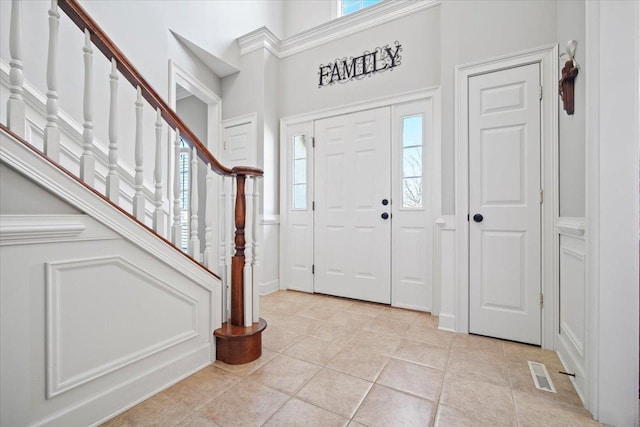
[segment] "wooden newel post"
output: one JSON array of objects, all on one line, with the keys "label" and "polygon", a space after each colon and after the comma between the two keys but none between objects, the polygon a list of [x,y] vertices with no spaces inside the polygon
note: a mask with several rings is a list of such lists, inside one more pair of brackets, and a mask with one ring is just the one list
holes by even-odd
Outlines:
[{"label": "wooden newel post", "polygon": [[237,183],[237,191],[235,205],[235,253],[232,259],[231,288],[231,324],[238,326],[244,326],[244,284],[245,248],[245,230],[246,208],[245,187],[246,175],[239,175],[236,177]]},{"label": "wooden newel post", "polygon": [[260,357],[262,352],[261,334],[267,325],[264,319],[260,318],[249,326],[245,326],[245,311],[253,312],[252,307],[246,308],[245,303],[250,299],[245,299],[245,291],[250,288],[245,287],[245,248],[246,244],[245,231],[247,213],[246,196],[247,174],[237,173],[236,178],[237,185],[235,205],[235,253],[231,261],[231,311],[229,320],[214,332],[216,339],[216,359],[232,365],[252,362]]}]

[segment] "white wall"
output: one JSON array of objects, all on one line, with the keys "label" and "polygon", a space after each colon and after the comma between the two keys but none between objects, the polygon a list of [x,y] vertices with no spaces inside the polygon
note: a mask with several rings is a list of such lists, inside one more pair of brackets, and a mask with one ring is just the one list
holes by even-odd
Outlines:
[{"label": "white wall", "polygon": [[176,101],[176,111],[180,117],[189,128],[203,143],[208,144],[207,137],[207,125],[208,121],[207,112],[208,106],[196,97],[197,96],[192,95]]},{"label": "white wall", "polygon": [[[585,86],[587,69],[581,68],[575,83],[575,110],[573,115],[569,115],[563,110],[562,101],[558,96],[559,108],[559,196],[560,204],[559,211],[561,217],[584,217],[585,207],[585,98],[586,91]],[[581,66],[585,63],[585,0],[565,0],[557,2],[558,17],[557,22],[558,40],[560,52],[564,53],[568,40],[577,40],[576,59]],[[559,73],[564,66],[566,58],[559,61]],[[558,80],[562,77],[560,73]]]},{"label": "white wall", "polygon": [[284,23],[283,34],[284,38],[290,37],[303,31],[324,23],[332,19],[332,2],[337,4],[337,0],[290,0],[285,3],[283,25]]},{"label": "white wall", "polygon": [[[557,26],[555,1],[495,1],[443,0],[441,7],[441,34],[442,135],[442,209],[445,214],[454,214],[454,193],[455,177],[454,154],[454,74],[455,66],[556,43]],[[557,81],[549,84],[557,85]]]},{"label": "white wall", "polygon": [[[439,7],[434,7],[319,46],[285,58],[280,61],[280,75],[279,79],[280,95],[280,116],[285,117],[395,95],[406,92],[438,85],[440,81],[440,18]],[[392,45],[397,40],[402,44],[401,65],[390,71],[386,71],[365,78],[331,86],[318,87],[318,73],[320,64],[327,64],[339,58],[361,55],[365,51],[370,51],[379,46]]]},{"label": "white wall", "polygon": [[0,181],[3,185],[0,194],[0,215],[21,214],[79,214],[80,212],[54,196],[50,192],[43,188],[32,183],[31,181],[25,180],[16,172],[12,169],[0,163]]},{"label": "white wall", "polygon": [[[283,2],[279,0],[265,2],[257,0],[237,1],[230,0],[208,1],[190,0],[186,1],[170,0],[159,3],[150,3],[144,0],[122,2],[102,1],[82,1],[83,6],[124,51],[155,88],[167,88],[167,59],[175,55],[174,47],[168,41],[173,38],[168,31],[170,29],[231,64],[236,64],[240,61],[235,39],[265,24],[276,34],[282,37],[283,31],[282,14]],[[206,85],[210,83],[186,64],[178,63],[188,72]],[[141,39],[149,42],[140,43]]]},{"label": "white wall", "polygon": [[262,166],[264,170],[263,203],[265,215],[270,216],[277,215],[279,211],[279,169],[278,165],[279,159],[279,100],[282,93],[278,85],[280,66],[278,59],[269,52],[265,52],[265,94],[264,117],[263,152],[259,158],[262,158]]}]

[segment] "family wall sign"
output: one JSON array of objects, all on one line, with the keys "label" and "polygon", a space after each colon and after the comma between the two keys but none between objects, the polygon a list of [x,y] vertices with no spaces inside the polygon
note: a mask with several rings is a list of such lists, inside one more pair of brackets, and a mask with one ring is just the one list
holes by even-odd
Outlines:
[{"label": "family wall sign", "polygon": [[337,83],[345,83],[355,79],[361,79],[366,76],[370,76],[377,73],[393,69],[401,64],[401,58],[400,53],[402,50],[401,44],[396,40],[392,46],[386,45],[381,47],[377,47],[371,51],[366,51],[361,55],[353,57],[338,59],[326,64],[319,65],[319,88]]}]

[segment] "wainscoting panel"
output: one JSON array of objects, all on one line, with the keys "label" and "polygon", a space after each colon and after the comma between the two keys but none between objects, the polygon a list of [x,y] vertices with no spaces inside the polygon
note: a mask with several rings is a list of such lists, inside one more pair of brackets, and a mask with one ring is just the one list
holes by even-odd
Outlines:
[{"label": "wainscoting panel", "polygon": [[[172,286],[168,283],[118,256],[113,256],[49,263],[45,263],[47,352],[48,398],[78,386],[155,353],[159,352],[196,336],[198,328],[197,301]],[[88,340],[88,335],[100,337],[118,337],[113,340]],[[144,301],[144,309],[140,307],[140,301]]]},{"label": "wainscoting panel", "polygon": [[[1,215],[0,220],[0,311],[2,315],[0,326],[0,426],[42,425],[93,425],[105,420],[167,387],[210,363],[216,354],[212,334],[221,319],[221,283],[212,275],[191,272],[192,264],[174,250],[178,269],[87,215]],[[39,230],[44,231],[40,238],[35,238]]]},{"label": "wainscoting panel", "polygon": [[585,257],[584,220],[580,218],[562,218],[556,223],[559,236],[559,322],[560,328],[557,338],[557,350],[563,364],[568,371],[576,374],[573,382],[580,397],[585,401],[587,386],[585,377],[586,369],[585,349],[586,345],[586,293],[585,282],[586,262]]}]

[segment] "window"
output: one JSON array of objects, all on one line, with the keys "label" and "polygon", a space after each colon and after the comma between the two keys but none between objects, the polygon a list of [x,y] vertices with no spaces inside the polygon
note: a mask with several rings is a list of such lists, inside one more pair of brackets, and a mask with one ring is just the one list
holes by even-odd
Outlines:
[{"label": "window", "polygon": [[421,208],[423,205],[423,184],[422,180],[423,174],[423,119],[422,115],[403,117],[402,128],[402,205],[406,208]]},{"label": "window", "polygon": [[293,177],[292,181],[293,187],[293,209],[307,209],[307,151],[305,135],[295,135],[293,138]]},{"label": "window", "polygon": [[184,252],[188,252],[190,220],[190,216],[189,212],[190,208],[190,201],[189,197],[190,193],[190,148],[184,139],[180,137],[181,143],[179,158],[179,174],[180,196],[180,219],[182,227],[180,242],[180,247]]},{"label": "window", "polygon": [[378,3],[383,0],[340,0],[340,9],[341,17],[355,12]]}]

